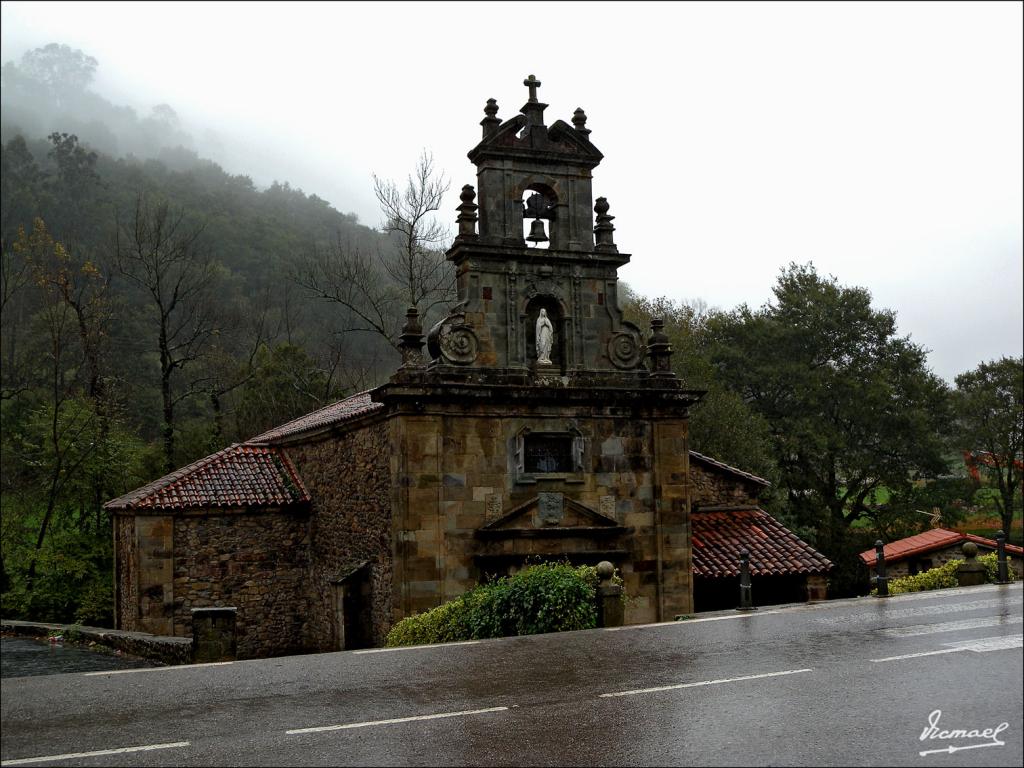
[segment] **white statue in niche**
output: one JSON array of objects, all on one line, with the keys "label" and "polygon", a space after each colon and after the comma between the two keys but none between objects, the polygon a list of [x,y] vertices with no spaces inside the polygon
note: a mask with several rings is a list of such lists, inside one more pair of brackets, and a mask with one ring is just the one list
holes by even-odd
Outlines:
[{"label": "white statue in niche", "polygon": [[551,365],[550,354],[551,354],[553,339],[553,327],[545,309],[541,309],[536,324],[536,339],[537,361],[538,365]]}]

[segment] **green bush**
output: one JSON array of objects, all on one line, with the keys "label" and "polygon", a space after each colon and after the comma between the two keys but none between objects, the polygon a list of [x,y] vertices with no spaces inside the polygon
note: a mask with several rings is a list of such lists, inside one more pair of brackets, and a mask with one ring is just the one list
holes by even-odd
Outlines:
[{"label": "green bush", "polygon": [[[914,575],[892,579],[889,583],[889,595],[954,587],[958,586],[956,575],[958,566],[964,562],[960,559],[954,559],[940,566]],[[986,566],[986,581],[993,583],[997,581],[997,554],[993,552],[977,557],[978,561]],[[1009,580],[1014,581],[1017,577],[1011,566],[1008,570]]]},{"label": "green bush", "polygon": [[595,566],[574,567],[565,563],[543,563],[528,566],[514,575],[482,584],[456,599],[424,613],[411,616],[397,623],[388,634],[385,645],[392,647],[595,628],[597,619],[596,600],[597,574]]}]

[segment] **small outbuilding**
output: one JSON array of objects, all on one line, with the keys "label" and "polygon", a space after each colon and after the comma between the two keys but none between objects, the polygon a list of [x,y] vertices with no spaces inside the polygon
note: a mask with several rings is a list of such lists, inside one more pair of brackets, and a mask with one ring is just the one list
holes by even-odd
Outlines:
[{"label": "small outbuilding", "polygon": [[[884,545],[883,552],[886,565],[886,573],[890,578],[912,575],[940,566],[954,559],[963,559],[962,545],[969,541],[977,544],[981,556],[997,550],[996,540],[942,528],[935,528],[919,534],[894,541]],[[1007,559],[1019,578],[1024,577],[1024,547],[1006,544]],[[876,561],[876,552],[873,548],[860,553],[860,558],[869,569],[874,569]]]}]

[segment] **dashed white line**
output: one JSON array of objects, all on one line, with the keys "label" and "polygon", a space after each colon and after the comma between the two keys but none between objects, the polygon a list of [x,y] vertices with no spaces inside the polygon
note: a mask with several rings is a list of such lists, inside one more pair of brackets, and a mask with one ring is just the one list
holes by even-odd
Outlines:
[{"label": "dashed white line", "polygon": [[813,671],[811,668],[790,670],[720,679],[639,689],[600,694],[600,697],[617,697],[697,687],[744,681],[805,673]]},{"label": "dashed white line", "polygon": [[305,728],[287,730],[286,734],[290,735],[340,730],[419,721],[483,714],[509,710],[509,707],[502,706],[482,709],[424,715],[390,719]]},{"label": "dashed white line", "polygon": [[433,648],[445,648],[453,646],[479,644],[481,640],[470,640],[457,642],[406,646],[387,648],[380,648],[366,649],[353,651],[354,654],[366,654],[401,651],[415,650]]},{"label": "dashed white line", "polygon": [[186,747],[191,745],[189,741],[178,742],[129,747],[83,752],[15,759],[0,761],[0,766],[10,766],[31,764],[35,763],[83,758],[108,755]]},{"label": "dashed white line", "polygon": [[174,665],[158,667],[147,667],[105,671],[88,672],[82,673],[85,676],[91,676],[123,674],[147,672],[154,672],[185,669],[202,668],[230,665],[236,663],[232,661],[226,661],[224,662],[215,662],[196,664]]}]

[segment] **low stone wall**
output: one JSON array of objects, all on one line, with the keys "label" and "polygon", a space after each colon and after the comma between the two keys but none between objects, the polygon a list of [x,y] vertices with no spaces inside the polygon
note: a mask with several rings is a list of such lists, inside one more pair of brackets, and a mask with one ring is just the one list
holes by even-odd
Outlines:
[{"label": "low stone wall", "polygon": [[0,622],[0,631],[31,637],[46,637],[54,634],[75,633],[80,640],[90,641],[137,656],[171,665],[192,663],[192,638],[161,636],[145,633],[75,625],[56,624],[9,620],[5,619]]}]

